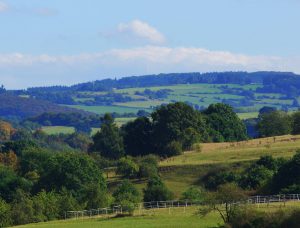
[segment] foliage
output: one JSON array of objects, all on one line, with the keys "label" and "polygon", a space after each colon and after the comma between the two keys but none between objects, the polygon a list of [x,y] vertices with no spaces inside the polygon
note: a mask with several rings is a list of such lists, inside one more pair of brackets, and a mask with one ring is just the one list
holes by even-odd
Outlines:
[{"label": "foliage", "polygon": [[123,211],[126,211],[131,214],[133,213],[135,206],[135,205],[141,201],[141,197],[139,191],[135,188],[133,184],[127,180],[124,180],[116,190],[114,191],[113,196],[115,199],[115,203],[119,204],[122,208]]},{"label": "foliage", "polygon": [[23,192],[25,191],[17,190],[15,198],[12,204],[12,213],[11,215],[13,220],[13,224],[19,225],[22,224],[31,223],[36,221],[34,213],[33,202],[28,193]]},{"label": "foliage", "polygon": [[137,176],[139,172],[139,165],[133,161],[133,159],[129,157],[124,157],[120,159],[119,162],[116,172],[118,174],[123,176],[124,177],[129,178],[133,178]]},{"label": "foliage", "polygon": [[202,208],[198,211],[201,215],[205,215],[211,211],[217,211],[220,215],[221,216],[224,223],[230,223],[237,212],[238,210],[238,206],[235,202],[244,200],[246,196],[244,192],[238,187],[234,184],[227,184],[223,185],[220,185],[216,193],[211,193],[208,198],[207,196],[206,204],[208,205],[207,207],[203,209]]},{"label": "foliage", "polygon": [[300,173],[300,152],[298,149],[298,152],[288,161],[280,167],[278,171],[274,176],[273,180],[272,181],[271,190],[275,193],[277,193],[281,191],[285,191],[286,192],[288,188],[291,192],[288,193],[297,193],[300,188],[300,175],[296,175]]},{"label": "foliage", "polygon": [[11,209],[10,205],[6,203],[3,199],[0,198],[0,227],[3,228],[1,227],[6,227],[10,225],[11,225],[12,222],[11,217]]},{"label": "foliage", "polygon": [[140,159],[139,160],[139,177],[142,178],[150,178],[156,176],[158,176],[158,158],[154,155],[148,155],[146,156],[145,156]]},{"label": "foliage", "polygon": [[206,197],[206,193],[205,190],[200,187],[197,187],[193,186],[189,188],[184,192],[182,193],[182,197],[180,197],[184,200],[189,200],[189,202],[193,202],[200,203],[204,202]]},{"label": "foliage", "polygon": [[122,129],[124,140],[124,147],[127,155],[136,156],[142,155],[141,156],[149,154],[154,152],[154,149],[152,145],[152,124],[149,119],[150,118],[144,117],[139,117],[133,121],[129,122],[125,125],[124,125]]},{"label": "foliage", "polygon": [[210,130],[210,135],[214,141],[239,141],[247,139],[246,128],[244,124],[233,110],[231,106],[221,103],[216,104],[212,104],[203,112],[206,116],[207,122],[209,126]]},{"label": "foliage", "polygon": [[18,189],[22,189],[27,192],[31,189],[32,185],[29,181],[22,177],[17,175],[17,173],[10,168],[8,167],[0,166],[0,197],[6,201],[9,202],[13,201],[15,197],[15,195]]},{"label": "foliage", "polygon": [[300,211],[297,209],[291,210],[279,210],[268,212],[258,211],[254,209],[247,207],[242,207],[232,216],[231,220],[227,223],[230,227],[241,228],[255,227],[256,228],[268,228],[272,227],[277,228],[285,227],[294,228],[298,228],[300,220],[299,219]]},{"label": "foliage", "polygon": [[290,116],[286,113],[281,111],[272,111],[274,112],[265,113],[261,114],[260,117],[257,127],[258,127],[258,130],[261,137],[266,137],[283,135],[291,133],[292,128],[291,124],[291,120]]},{"label": "foliage", "polygon": [[41,174],[39,182],[37,184],[37,189],[44,189],[48,191],[54,190],[59,191],[64,188],[72,192],[77,199],[83,198],[86,194],[86,186],[92,184],[99,187],[101,190],[105,191],[106,187],[106,184],[101,172],[94,160],[93,160],[88,156],[84,154],[76,153],[59,153],[55,154],[49,158],[44,169],[44,173]]},{"label": "foliage", "polygon": [[91,151],[96,151],[100,152],[102,157],[103,156],[112,159],[117,159],[123,156],[124,154],[123,141],[118,128],[114,122],[114,120],[110,114],[105,114],[105,115],[102,119],[102,121],[101,130],[94,135],[93,140],[94,142],[91,148]]},{"label": "foliage", "polygon": [[145,188],[144,191],[144,202],[157,201],[162,201],[171,200],[173,196],[173,194],[164,184],[160,178],[161,177],[156,176],[151,178],[150,178],[147,184],[146,190]]},{"label": "foliage", "polygon": [[[184,103],[180,102],[176,102],[165,106],[162,106],[152,113],[151,115],[153,122],[153,135],[156,152],[162,155],[171,156],[180,152],[179,144],[181,144],[183,148],[181,149],[187,149],[191,147],[193,143],[201,139],[205,139],[206,133],[205,121],[200,113],[188,105]],[[184,134],[189,133],[188,137]]]},{"label": "foliage", "polygon": [[0,120],[0,142],[3,141],[5,141],[10,140],[10,139],[15,132],[15,130],[10,123]]}]

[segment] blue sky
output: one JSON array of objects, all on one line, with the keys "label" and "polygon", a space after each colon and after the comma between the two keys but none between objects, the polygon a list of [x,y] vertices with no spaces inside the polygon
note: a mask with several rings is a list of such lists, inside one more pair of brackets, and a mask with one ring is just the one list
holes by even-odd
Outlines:
[{"label": "blue sky", "polygon": [[107,1],[93,0],[0,0],[0,84],[4,84],[8,88],[21,88],[36,86],[63,84],[67,85],[80,82],[105,78],[168,72],[189,72],[194,71],[205,72],[209,71],[242,70],[252,71],[261,70],[292,71],[300,74],[300,31],[299,27],[300,19],[300,1],[296,0],[159,0],[113,0]]}]

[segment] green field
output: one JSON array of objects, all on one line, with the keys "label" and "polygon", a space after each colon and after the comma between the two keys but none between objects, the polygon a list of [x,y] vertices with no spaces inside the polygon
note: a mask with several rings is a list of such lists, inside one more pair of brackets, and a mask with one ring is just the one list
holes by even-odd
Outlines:
[{"label": "green field", "polygon": [[[42,131],[49,135],[64,134],[71,134],[75,132],[75,128],[74,127],[62,126],[44,126],[40,129],[42,129]],[[115,121],[116,123],[119,127],[126,123],[135,119],[135,117],[130,117],[126,118],[116,118]],[[93,135],[98,131],[101,129],[99,128],[92,128],[91,136],[92,135]]]},{"label": "green field", "polygon": [[75,132],[75,131],[74,127],[60,126],[44,126],[43,128],[42,126],[42,131],[46,133],[47,134],[51,135],[60,134],[71,134]]},{"label": "green field", "polygon": [[[83,228],[98,227],[109,228],[113,227],[128,228],[137,228],[141,227],[150,228],[161,228],[165,227],[170,228],[188,228],[192,227],[199,228],[210,228],[217,227],[223,224],[223,222],[220,216],[217,212],[212,212],[204,217],[197,215],[198,207],[190,207],[184,208],[164,208],[145,211],[140,215],[137,210],[133,216],[123,217],[106,217],[100,216],[100,217],[72,219],[24,225],[14,227],[25,228]],[[276,203],[269,205],[265,204],[259,205],[248,205],[258,211],[273,212],[284,209],[287,210],[300,207],[299,202],[289,202],[285,204],[281,203]]]},{"label": "green field", "polygon": [[197,208],[186,208],[185,213],[183,208],[172,208],[169,213],[168,209],[151,210],[142,215],[136,215],[131,217],[115,218],[109,218],[111,219],[103,218],[86,219],[72,220],[66,220],[49,222],[45,223],[32,224],[16,227],[32,228],[43,227],[48,228],[52,227],[59,228],[73,228],[98,227],[109,228],[113,227],[124,228],[141,227],[145,228],[150,227],[167,227],[171,228],[176,227],[188,227],[203,228],[214,227],[219,224],[223,224],[221,220],[217,213],[212,213],[205,217],[199,217],[196,213]]},{"label": "green field", "polygon": [[[153,111],[155,107],[164,104],[177,101],[187,102],[200,107],[206,107],[211,104],[223,102],[235,105],[241,112],[250,113],[248,117],[254,117],[253,113],[257,113],[262,106],[272,106],[281,109],[283,105],[289,105],[289,110],[293,110],[290,105],[294,104],[292,99],[283,98],[285,94],[275,93],[256,93],[255,90],[263,85],[253,84],[246,85],[230,84],[179,84],[177,85],[133,88],[119,89],[114,89],[113,92],[132,98],[132,101],[122,102],[114,102],[113,105],[93,105],[95,106],[81,104],[68,106],[75,108],[99,114],[110,113],[115,112],[120,114],[127,113],[135,113],[139,110]],[[86,92],[79,92],[78,98],[76,95],[73,97],[76,102],[94,101],[95,97],[100,95],[103,96],[110,92],[84,91]],[[137,95],[136,92],[142,92],[146,89],[150,89],[152,91],[164,90],[165,89],[169,90],[167,96],[162,98],[150,98],[149,96],[141,94]],[[242,94],[252,92],[252,98]],[[242,118],[248,118],[247,114],[243,114]],[[245,102],[251,102],[245,105]],[[84,98],[80,97],[84,94]]]},{"label": "green field", "polygon": [[150,108],[142,108],[117,106],[93,106],[75,105],[68,105],[68,107],[79,109],[86,111],[91,112],[98,114],[113,113],[113,112],[120,113],[136,113],[140,110],[152,111],[151,110]]}]

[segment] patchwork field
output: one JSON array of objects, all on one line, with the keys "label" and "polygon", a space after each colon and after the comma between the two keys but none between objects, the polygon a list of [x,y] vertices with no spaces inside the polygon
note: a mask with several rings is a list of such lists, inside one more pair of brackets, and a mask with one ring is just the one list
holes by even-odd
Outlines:
[{"label": "patchwork field", "polygon": [[[243,112],[242,118],[246,118],[255,116],[254,113],[257,113],[260,108],[264,106],[272,106],[281,109],[283,106],[290,107],[287,109],[292,110],[293,99],[288,99],[284,94],[276,93],[258,93],[255,90],[263,85],[257,84],[242,85],[234,84],[179,84],[177,85],[133,88],[121,89],[113,89],[113,93],[128,97],[131,99],[130,101],[114,102],[110,105],[85,105],[85,101],[94,101],[98,95],[104,97],[112,92],[94,92],[92,91],[80,92],[80,95],[72,98],[78,102],[82,102],[82,105],[69,105],[71,107],[99,114],[102,114],[106,112],[115,112],[120,114],[127,113],[135,113],[139,110],[145,110],[150,112],[155,109],[156,106],[167,103],[178,101],[187,102],[195,106],[202,107],[206,107],[213,103],[223,102],[231,104],[239,110],[239,112]],[[157,92],[165,90],[163,95],[154,97],[144,92],[147,90],[151,92]]]}]

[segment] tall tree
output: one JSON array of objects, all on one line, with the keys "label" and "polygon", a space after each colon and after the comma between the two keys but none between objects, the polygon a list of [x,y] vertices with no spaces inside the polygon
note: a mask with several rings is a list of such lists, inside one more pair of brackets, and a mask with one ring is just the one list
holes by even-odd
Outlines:
[{"label": "tall tree", "polygon": [[124,144],[125,150],[127,155],[137,156],[142,155],[146,155],[152,153],[154,153],[154,149],[152,145],[152,124],[148,117],[140,117],[130,122],[123,126],[122,130],[124,139]]},{"label": "tall tree", "polygon": [[189,149],[192,145],[192,144],[200,141],[206,139],[206,125],[201,113],[195,110],[190,106],[182,102],[176,102],[161,107],[151,114],[153,122],[153,135],[154,145],[156,149],[156,153],[162,152],[164,155],[164,150],[170,147],[170,143],[178,142],[182,145],[182,149]]},{"label": "tall tree", "polygon": [[105,114],[103,118],[101,120],[102,124],[101,126],[101,130],[95,134],[93,138],[93,142],[94,142],[91,148],[91,151],[98,152],[104,157],[111,159],[118,159],[124,155],[124,151],[123,140],[120,134],[119,128],[117,126],[114,121],[113,117],[109,114]]},{"label": "tall tree", "polygon": [[260,115],[259,117],[259,121],[257,126],[260,136],[263,137],[277,136],[281,135],[290,134],[292,129],[292,123],[291,118],[286,112],[280,111],[272,111],[274,112],[265,113]]},{"label": "tall tree", "polygon": [[226,104],[218,103],[210,105],[203,113],[206,115],[207,122],[209,126],[210,130],[210,135],[214,141],[239,141],[247,139],[246,128],[244,124],[233,110],[233,108]]}]

